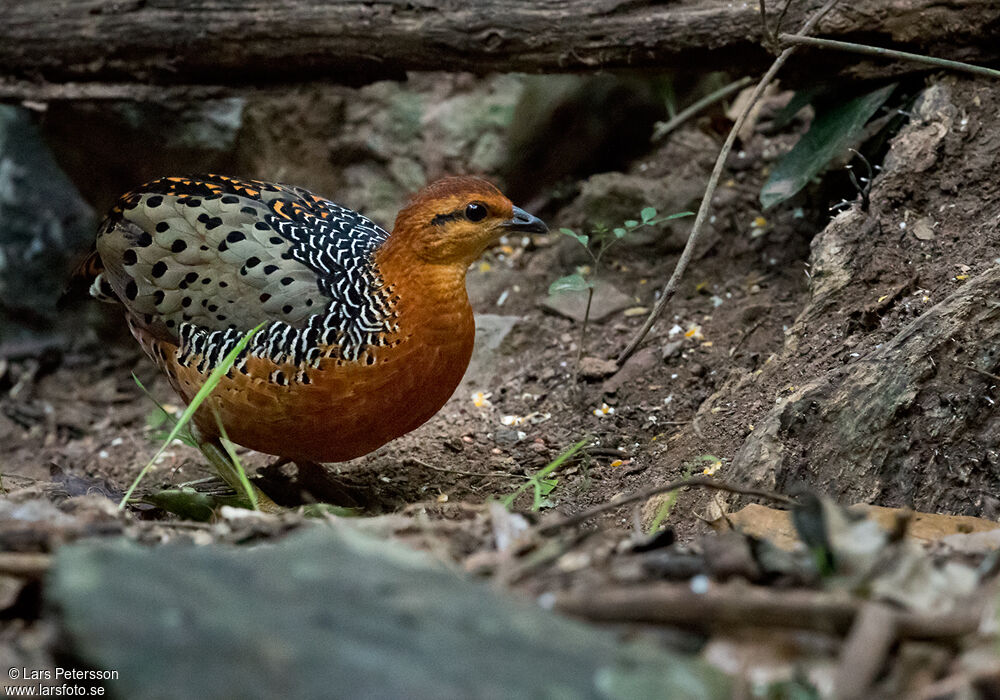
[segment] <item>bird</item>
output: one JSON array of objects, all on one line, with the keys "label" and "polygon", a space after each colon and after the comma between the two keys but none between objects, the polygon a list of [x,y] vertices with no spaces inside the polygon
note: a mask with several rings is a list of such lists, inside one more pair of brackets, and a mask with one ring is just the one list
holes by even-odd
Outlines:
[{"label": "bird", "polygon": [[[209,376],[250,330],[260,327],[192,419],[199,444],[218,446],[221,435],[244,447],[298,463],[342,462],[362,456],[424,424],[454,393],[470,361],[475,334],[474,316],[465,288],[466,269],[504,234],[542,234],[549,230],[541,220],[513,204],[493,183],[475,176],[452,176],[435,181],[411,196],[389,232],[361,214],[300,187],[215,174],[186,177],[162,177],[120,196],[100,225],[93,249],[78,271],[94,298],[122,305],[129,330],[184,402],[189,403]],[[233,477],[216,465],[224,479],[237,489]]]}]

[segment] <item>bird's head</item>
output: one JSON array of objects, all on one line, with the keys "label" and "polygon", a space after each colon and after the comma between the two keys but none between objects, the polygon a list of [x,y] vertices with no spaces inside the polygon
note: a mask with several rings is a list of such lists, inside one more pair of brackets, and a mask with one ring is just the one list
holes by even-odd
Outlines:
[{"label": "bird's head", "polygon": [[392,236],[393,244],[407,246],[418,259],[431,264],[460,265],[464,268],[477,259],[488,246],[505,234],[545,233],[548,229],[540,219],[515,206],[492,184],[482,178],[463,176],[444,178],[433,183],[416,193],[397,216]]}]

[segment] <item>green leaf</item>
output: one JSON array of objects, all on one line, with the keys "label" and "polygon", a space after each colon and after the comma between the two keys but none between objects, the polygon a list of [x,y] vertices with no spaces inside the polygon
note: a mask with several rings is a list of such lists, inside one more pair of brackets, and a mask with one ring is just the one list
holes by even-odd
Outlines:
[{"label": "green leaf", "polygon": [[558,477],[553,479],[542,479],[538,480],[538,490],[542,496],[546,496],[554,490],[558,484]]},{"label": "green leaf", "polygon": [[616,238],[623,238],[627,232],[625,228],[618,227],[613,229],[613,232]]},{"label": "green leaf", "polygon": [[760,192],[759,199],[765,210],[794,196],[815,176],[826,168],[831,160],[858,142],[865,124],[887,99],[896,87],[894,83],[844,103],[816,117],[810,129],[777,165]]},{"label": "green leaf", "polygon": [[558,486],[558,479],[538,479],[534,484],[533,505],[531,510],[537,511],[543,508],[552,507],[554,504],[546,497]]},{"label": "green leaf", "polygon": [[169,421],[171,421],[171,416],[162,408],[158,406],[147,416],[146,423],[147,427],[154,430],[159,428]]},{"label": "green leaf", "polygon": [[807,105],[813,102],[817,97],[823,93],[823,88],[816,86],[796,91],[792,98],[774,117],[772,121],[771,128],[775,130],[781,130],[788,126],[796,115]]},{"label": "green leaf", "polygon": [[627,220],[624,222],[624,226],[629,229],[635,228],[639,226],[639,222],[635,220]]},{"label": "green leaf", "polygon": [[646,207],[641,210],[640,214],[641,218],[644,223],[648,223],[655,218],[657,214],[657,210],[653,207]]},{"label": "green leaf", "polygon": [[589,241],[588,235],[578,234],[571,229],[567,228],[560,228],[560,232],[578,241],[582,245],[586,247]]},{"label": "green leaf", "polygon": [[658,219],[652,220],[646,223],[653,224],[658,224],[667,221],[683,218],[694,215],[694,212],[689,211],[685,211],[668,215]]},{"label": "green leaf", "polygon": [[504,507],[509,509],[519,495],[529,488],[534,488],[533,510],[537,510],[541,507],[551,505],[542,502],[544,496],[551,492],[557,485],[559,479],[545,479],[549,474],[555,470],[585,445],[589,438],[585,438],[569,448],[530,478],[516,490],[501,501]]},{"label": "green leaf", "polygon": [[587,280],[578,273],[562,277],[552,282],[549,287],[549,294],[552,295],[565,292],[583,291],[593,286],[593,283]]},{"label": "green leaf", "polygon": [[[168,423],[172,427],[177,423],[176,419],[166,411],[165,407],[154,398],[136,375],[132,373],[133,380],[140,389],[155,404],[156,408],[147,418],[147,426],[154,431],[150,438],[156,442],[164,442],[171,431],[163,429]],[[189,446],[197,447],[197,443],[190,430],[186,425],[176,434],[176,438]]]}]

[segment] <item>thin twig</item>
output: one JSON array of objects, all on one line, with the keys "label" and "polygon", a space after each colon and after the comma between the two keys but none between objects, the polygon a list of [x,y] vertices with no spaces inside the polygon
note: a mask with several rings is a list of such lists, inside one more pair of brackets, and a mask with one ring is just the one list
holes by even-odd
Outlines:
[{"label": "thin twig", "polygon": [[860,54],[909,61],[964,72],[996,79],[1000,77],[1000,71],[967,63],[878,47],[834,40],[804,36],[800,34],[782,34],[778,37],[780,44],[788,47],[805,46],[840,50]]},{"label": "thin twig", "polygon": [[[759,82],[736,119],[719,154],[711,175],[694,223],[686,244],[671,276],[663,288],[659,299],[643,325],[616,360],[619,367],[634,353],[676,292],[678,284],[693,256],[710,209],[712,200],[723,170],[735,140],[751,110],[780,69],[798,47],[791,46],[783,50]],[[825,15],[836,5],[839,0],[828,0],[803,26],[798,35],[808,34]]]},{"label": "thin twig", "polygon": [[50,554],[38,553],[2,552],[0,556],[0,574],[25,579],[41,579],[47,572],[51,564],[52,558]]},{"label": "thin twig", "polygon": [[[561,612],[592,621],[613,622],[637,622],[685,626],[708,630],[724,630],[730,633],[736,628],[781,628],[818,631],[843,635],[849,632],[863,604],[855,599],[825,592],[774,590],[757,587],[717,586],[704,593],[695,593],[687,583],[605,588],[557,595],[554,607]],[[897,639],[954,640],[975,632],[979,627],[983,613],[981,604],[971,601],[954,611],[942,614],[930,614],[899,612],[895,618]]]},{"label": "thin twig", "polygon": [[579,524],[597,515],[630,504],[647,500],[653,496],[687,487],[696,487],[712,489],[742,495],[759,497],[787,505],[794,505],[797,501],[782,494],[749,487],[744,487],[701,476],[695,476],[673,481],[663,485],[638,491],[606,503],[598,505],[554,522],[541,524],[536,529],[538,533],[543,535],[550,534],[560,529]]},{"label": "thin twig", "polygon": [[522,475],[517,475],[503,472],[481,473],[477,473],[440,467],[433,465],[416,458],[410,457],[406,461],[422,467],[440,472],[464,476],[484,478],[487,477],[499,477],[521,479],[526,478]]},{"label": "thin twig", "polygon": [[768,26],[767,19],[767,12],[765,0],[759,0],[759,11],[762,27],[762,33],[764,37],[763,41],[767,49],[776,55],[781,52],[777,39],[776,33]]},{"label": "thin twig", "polygon": [[995,381],[1000,381],[1000,375],[995,374],[975,367],[971,365],[961,365],[965,368],[982,375],[992,379]]},{"label": "thin twig", "polygon": [[[594,287],[592,283],[587,289],[588,293],[587,301],[583,321],[576,358],[574,370],[573,386],[578,388],[580,376],[580,368],[585,346],[590,313],[591,313],[592,302],[594,291]],[[597,266],[597,261],[595,258],[595,269]]]},{"label": "thin twig", "polygon": [[851,165],[847,166],[849,178],[861,197],[861,212],[868,212],[870,205],[870,191],[872,187],[874,177],[874,173],[871,164],[864,155],[855,149],[851,148],[848,150],[853,153],[866,167],[868,175],[863,186],[856,176]]},{"label": "thin twig", "polygon": [[792,4],[792,0],[786,0],[784,5],[775,23],[775,34],[780,34],[781,32],[782,25]]},{"label": "thin twig", "polygon": [[749,77],[743,77],[724,86],[708,94],[690,105],[666,122],[661,122],[656,125],[651,140],[658,141],[695,115],[713,104],[722,100],[746,86],[753,80]]},{"label": "thin twig", "polygon": [[837,697],[843,700],[854,700],[874,696],[871,690],[893,646],[898,638],[896,622],[897,612],[886,603],[870,600],[863,603],[855,617],[849,633],[841,649],[834,685],[837,689]]}]

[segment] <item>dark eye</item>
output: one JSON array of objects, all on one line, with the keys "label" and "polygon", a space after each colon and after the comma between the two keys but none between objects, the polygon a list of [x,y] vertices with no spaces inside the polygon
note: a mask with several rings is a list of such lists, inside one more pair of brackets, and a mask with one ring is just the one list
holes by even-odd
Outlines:
[{"label": "dark eye", "polygon": [[487,216],[488,210],[484,204],[477,202],[469,203],[465,210],[465,215],[467,219],[473,222],[477,222],[482,220]]}]

